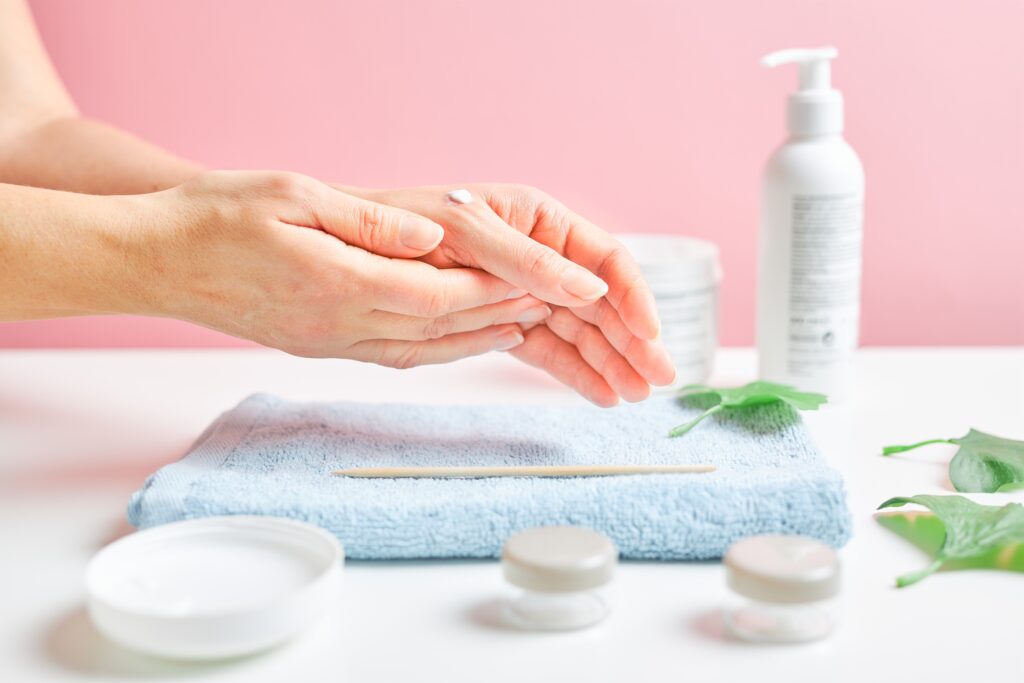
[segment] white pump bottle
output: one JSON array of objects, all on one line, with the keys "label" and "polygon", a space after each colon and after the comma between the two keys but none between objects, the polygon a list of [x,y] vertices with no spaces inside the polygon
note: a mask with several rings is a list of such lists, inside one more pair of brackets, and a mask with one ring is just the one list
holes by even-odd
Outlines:
[{"label": "white pump bottle", "polygon": [[789,96],[787,111],[788,139],[771,156],[764,171],[759,247],[757,318],[757,342],[760,379],[794,385],[803,390],[823,392],[833,401],[840,401],[851,392],[859,327],[864,173],[859,157],[843,138],[843,95],[830,86],[830,60],[838,55],[834,47],[815,49],[791,49],[772,53],[761,61],[768,68],[787,63],[798,63],[800,89]]}]

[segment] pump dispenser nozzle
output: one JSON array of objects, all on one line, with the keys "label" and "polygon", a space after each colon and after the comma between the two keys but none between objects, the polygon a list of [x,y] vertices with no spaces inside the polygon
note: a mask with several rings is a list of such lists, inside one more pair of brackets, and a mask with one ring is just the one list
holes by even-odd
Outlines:
[{"label": "pump dispenser nozzle", "polygon": [[824,134],[841,132],[843,127],[843,105],[841,93],[831,87],[830,61],[838,56],[838,50],[834,47],[823,47],[812,49],[799,48],[779,50],[763,57],[760,64],[769,68],[794,62],[799,65],[799,90],[789,97],[787,116],[788,129],[795,134]]}]

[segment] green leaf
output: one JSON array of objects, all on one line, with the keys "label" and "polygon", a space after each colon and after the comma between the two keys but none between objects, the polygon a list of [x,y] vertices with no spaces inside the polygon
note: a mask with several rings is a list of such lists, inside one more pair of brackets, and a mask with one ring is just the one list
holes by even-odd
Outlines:
[{"label": "green leaf", "polygon": [[961,496],[920,495],[911,497],[897,497],[884,502],[878,509],[900,507],[909,503],[921,505],[929,509],[932,514],[903,512],[878,517],[879,523],[909,540],[933,557],[932,563],[920,570],[899,577],[896,583],[899,588],[911,585],[940,569],[960,569],[977,568],[1000,569],[1024,572],[1024,506],[1018,503],[1011,503],[1001,507],[981,505]]},{"label": "green leaf", "polygon": [[743,386],[732,388],[714,388],[703,385],[690,385],[682,388],[679,393],[680,399],[690,402],[700,402],[709,401],[713,404],[695,419],[674,428],[669,432],[669,437],[676,437],[686,433],[707,417],[725,409],[731,409],[783,402],[799,410],[815,410],[828,400],[823,394],[801,392],[791,386],[761,381],[756,381]]},{"label": "green leaf", "polygon": [[952,439],[934,439],[906,446],[888,446],[883,449],[883,456],[909,450],[932,443],[948,443],[958,445],[959,449],[949,464],[949,475],[955,489],[962,492],[991,492],[1012,490],[1024,487],[1024,441],[1011,440],[971,429],[966,436]]},{"label": "green leaf", "polygon": [[954,440],[946,439],[930,439],[928,440],[908,445],[896,445],[883,447],[882,455],[886,456],[911,450],[927,445],[939,443],[951,444]]}]

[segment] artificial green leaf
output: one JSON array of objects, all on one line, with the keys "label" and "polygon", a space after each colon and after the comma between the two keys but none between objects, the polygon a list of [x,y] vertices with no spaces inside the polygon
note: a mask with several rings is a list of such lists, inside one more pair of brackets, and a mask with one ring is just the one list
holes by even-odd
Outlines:
[{"label": "artificial green leaf", "polygon": [[1011,440],[971,429],[966,436],[952,439],[934,439],[904,446],[888,446],[883,449],[883,455],[890,455],[934,443],[948,443],[960,446],[949,465],[949,477],[956,490],[964,492],[991,492],[1012,490],[1016,488],[1024,488],[1024,441]]},{"label": "artificial green leaf", "polygon": [[799,410],[815,410],[828,400],[823,394],[801,392],[790,386],[761,381],[756,381],[743,386],[732,388],[714,388],[703,385],[690,385],[682,388],[678,394],[681,399],[687,401],[711,401],[712,405],[696,418],[671,430],[668,436],[675,437],[684,434],[706,418],[722,410],[781,402],[786,403]]},{"label": "artificial green leaf", "polygon": [[933,557],[932,563],[921,570],[899,577],[896,582],[897,587],[904,587],[917,582],[939,569],[990,568],[1024,572],[1024,506],[1018,503],[1011,503],[1001,507],[978,504],[962,496],[919,495],[911,497],[897,497],[884,502],[878,509],[898,507],[911,503],[927,507],[932,514],[901,513],[879,516],[880,523],[913,542]]}]

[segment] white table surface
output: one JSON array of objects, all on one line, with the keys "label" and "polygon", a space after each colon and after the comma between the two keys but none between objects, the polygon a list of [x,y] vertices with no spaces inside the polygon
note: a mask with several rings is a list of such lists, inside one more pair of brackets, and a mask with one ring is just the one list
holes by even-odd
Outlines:
[{"label": "white table surface", "polygon": [[[495,626],[493,601],[501,586],[498,566],[491,562],[425,562],[349,563],[340,597],[328,617],[292,643],[262,655],[214,666],[162,662],[120,650],[95,633],[82,609],[82,576],[86,562],[103,544],[127,531],[123,512],[128,495],[155,469],[182,456],[192,439],[219,413],[253,391],[270,391],[295,399],[352,399],[370,401],[561,403],[580,400],[539,373],[499,353],[446,366],[397,371],[348,362],[300,359],[269,351],[6,351],[0,360],[0,681],[126,681],[158,678],[223,681],[691,681],[1024,681],[1024,575],[987,571],[942,573],[906,590],[892,587],[895,576],[926,564],[924,555],[873,522],[873,509],[889,496],[951,492],[944,464],[954,448],[938,445],[904,458],[879,458],[881,445],[963,434],[969,427],[1024,438],[1024,349],[873,349],[860,352],[858,393],[851,403],[806,416],[815,440],[846,479],[855,526],[854,538],[841,552],[845,572],[842,623],[831,638],[810,645],[749,646],[723,636],[718,609],[727,595],[719,563],[624,563],[614,583],[618,601],[608,621],[587,631],[553,634],[516,633]],[[720,352],[714,382],[739,383],[753,378],[754,356],[749,350]],[[1024,492],[976,499],[1024,501]]]}]

